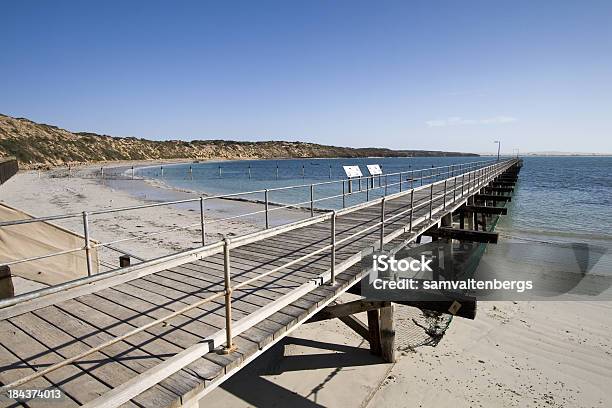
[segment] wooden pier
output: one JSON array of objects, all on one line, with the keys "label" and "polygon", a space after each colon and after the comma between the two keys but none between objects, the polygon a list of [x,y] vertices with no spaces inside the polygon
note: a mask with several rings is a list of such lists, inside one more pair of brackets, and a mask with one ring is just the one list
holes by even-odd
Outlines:
[{"label": "wooden pier", "polygon": [[[310,321],[337,317],[369,340],[372,347],[388,361],[393,359],[393,305],[386,302],[362,302],[345,305],[333,304],[338,297],[360,281],[366,273],[360,265],[363,256],[381,248],[396,252],[426,233],[442,238],[492,241],[494,233],[478,230],[478,215],[506,213],[494,205],[507,201],[520,166],[520,160],[511,159],[344,209],[323,214],[308,219],[130,266],[125,256],[121,268],[0,302],[0,382],[3,386],[0,406],[50,406],[49,400],[34,398],[19,400],[7,398],[7,390],[59,388],[62,392],[61,406],[113,407],[118,406],[156,407],[167,406],[195,406],[202,397],[299,326]],[[351,315],[360,311],[368,311],[368,326],[356,320]],[[461,229],[452,229],[452,213],[461,213]]]}]

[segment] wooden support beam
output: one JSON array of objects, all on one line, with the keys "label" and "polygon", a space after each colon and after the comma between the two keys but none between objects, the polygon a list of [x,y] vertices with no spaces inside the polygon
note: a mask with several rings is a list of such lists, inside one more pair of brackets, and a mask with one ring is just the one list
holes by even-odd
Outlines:
[{"label": "wooden support beam", "polygon": [[367,312],[370,349],[370,353],[377,355],[381,355],[380,328],[380,314],[379,309],[375,309]]},{"label": "wooden support beam", "polygon": [[490,183],[491,186],[502,187],[514,187],[516,183],[512,182],[494,181]]},{"label": "wooden support beam", "polygon": [[507,208],[503,207],[481,206],[466,206],[462,207],[461,211],[472,213],[492,214],[503,215],[507,215]]},{"label": "wooden support beam", "polygon": [[[372,354],[379,355],[387,362],[396,362],[395,345],[394,307],[390,301],[378,301],[360,300],[351,302],[329,306],[327,307],[306,322],[309,323],[333,318],[337,318],[370,343],[370,349]],[[368,320],[367,326],[358,319],[351,315],[361,312],[367,312]]]},{"label": "wooden support beam", "polygon": [[4,299],[14,297],[14,287],[12,282],[12,278],[9,266],[0,266],[0,299]]},{"label": "wooden support beam", "polygon": [[480,200],[501,201],[511,201],[511,197],[509,196],[502,195],[482,194],[479,193],[474,196],[475,199]]},{"label": "wooden support beam", "polygon": [[441,227],[434,231],[429,231],[425,234],[434,234],[441,238],[447,238],[456,239],[462,241],[469,241],[487,243],[497,243],[498,239],[498,233],[493,232],[479,231],[475,231],[464,229],[457,229],[445,227]]},{"label": "wooden support beam", "polygon": [[119,264],[121,268],[130,266],[131,262],[131,259],[129,255],[121,255],[119,258]]},{"label": "wooden support beam", "polygon": [[375,309],[379,309],[386,306],[388,302],[381,301],[357,300],[350,302],[332,305],[328,306],[313,316],[307,323],[338,318]]},{"label": "wooden support beam", "polygon": [[441,222],[441,226],[452,226],[452,212],[450,212],[448,213],[442,217]]},{"label": "wooden support beam", "polygon": [[367,326],[354,316],[343,316],[339,317],[340,322],[341,321],[363,338],[368,341],[370,341],[370,332]]},{"label": "wooden support beam", "polygon": [[388,302],[387,306],[380,309],[380,333],[381,355],[384,361],[389,363],[393,363],[396,361],[395,342],[394,310],[394,305]]},{"label": "wooden support beam", "polygon": [[505,193],[511,193],[515,190],[514,189],[513,187],[502,187],[486,186],[488,187],[484,187],[484,190],[488,192]]}]

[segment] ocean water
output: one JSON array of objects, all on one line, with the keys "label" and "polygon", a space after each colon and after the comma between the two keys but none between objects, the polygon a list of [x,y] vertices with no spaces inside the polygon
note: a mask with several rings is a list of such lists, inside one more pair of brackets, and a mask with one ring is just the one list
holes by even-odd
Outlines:
[{"label": "ocean water", "polygon": [[557,238],[608,240],[612,238],[612,157],[526,157],[511,203],[508,203],[509,216],[501,218],[498,228],[505,231],[511,231],[515,234],[527,233],[556,236]]}]

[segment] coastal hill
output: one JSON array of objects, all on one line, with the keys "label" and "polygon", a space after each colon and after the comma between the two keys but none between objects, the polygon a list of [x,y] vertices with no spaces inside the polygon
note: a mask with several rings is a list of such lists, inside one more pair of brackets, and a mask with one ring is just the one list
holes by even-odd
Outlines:
[{"label": "coastal hill", "polygon": [[56,166],[71,164],[125,160],[192,159],[196,160],[217,159],[313,158],[346,157],[400,157],[423,156],[479,156],[470,153],[412,150],[393,150],[381,148],[356,148],[329,146],[311,143],[279,141],[245,142],[217,140],[204,140],[184,141],[178,140],[156,141],[130,137],[115,137],[86,132],[72,132],[50,125],[39,123],[23,118],[15,118],[0,114],[0,156],[15,156],[23,167]]}]

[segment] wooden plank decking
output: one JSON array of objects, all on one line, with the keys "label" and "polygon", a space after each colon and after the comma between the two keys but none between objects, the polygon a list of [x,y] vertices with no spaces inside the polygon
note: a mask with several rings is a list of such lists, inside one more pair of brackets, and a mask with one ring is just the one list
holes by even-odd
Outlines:
[{"label": "wooden plank decking", "polygon": [[[216,254],[203,259],[186,263],[118,284],[0,320],[0,383],[6,384],[167,315],[224,289],[224,254]],[[372,250],[380,240],[380,228],[376,227],[339,245],[336,250],[336,264],[353,263],[350,267],[337,275],[337,286],[320,285],[236,336],[237,349],[227,355],[211,351],[125,402],[126,406],[153,407],[187,404],[269,346],[361,279],[363,272],[357,259],[364,250]],[[135,378],[182,351],[224,329],[225,325],[224,300],[219,298],[94,353],[73,364],[58,369],[19,388],[59,387],[65,395],[61,406],[83,405]],[[231,283],[238,284],[330,244],[331,220],[282,233],[231,250]],[[309,282],[319,280],[321,275],[330,270],[330,253],[326,251],[271,274],[232,294],[232,322],[238,322]],[[432,203],[433,217],[429,219],[430,205],[422,206],[412,214],[414,232],[407,232],[411,215],[409,211],[385,224],[385,235],[397,232],[389,241],[387,248],[404,244],[440,220],[443,215],[465,203],[469,194],[460,197],[462,184],[457,184],[454,201],[450,182],[446,202],[440,196]],[[336,219],[336,239],[341,240],[368,226],[374,226],[380,221],[381,211],[379,205],[363,208]],[[410,194],[385,202],[385,218],[389,219],[410,207]],[[430,188],[414,192],[413,206],[428,202],[431,193]],[[22,404],[2,396],[0,406],[18,406]],[[27,406],[41,406],[45,403],[36,399],[26,402]],[[434,190],[434,196],[442,194],[443,186],[439,183]],[[475,195],[482,185],[469,193]]]}]

